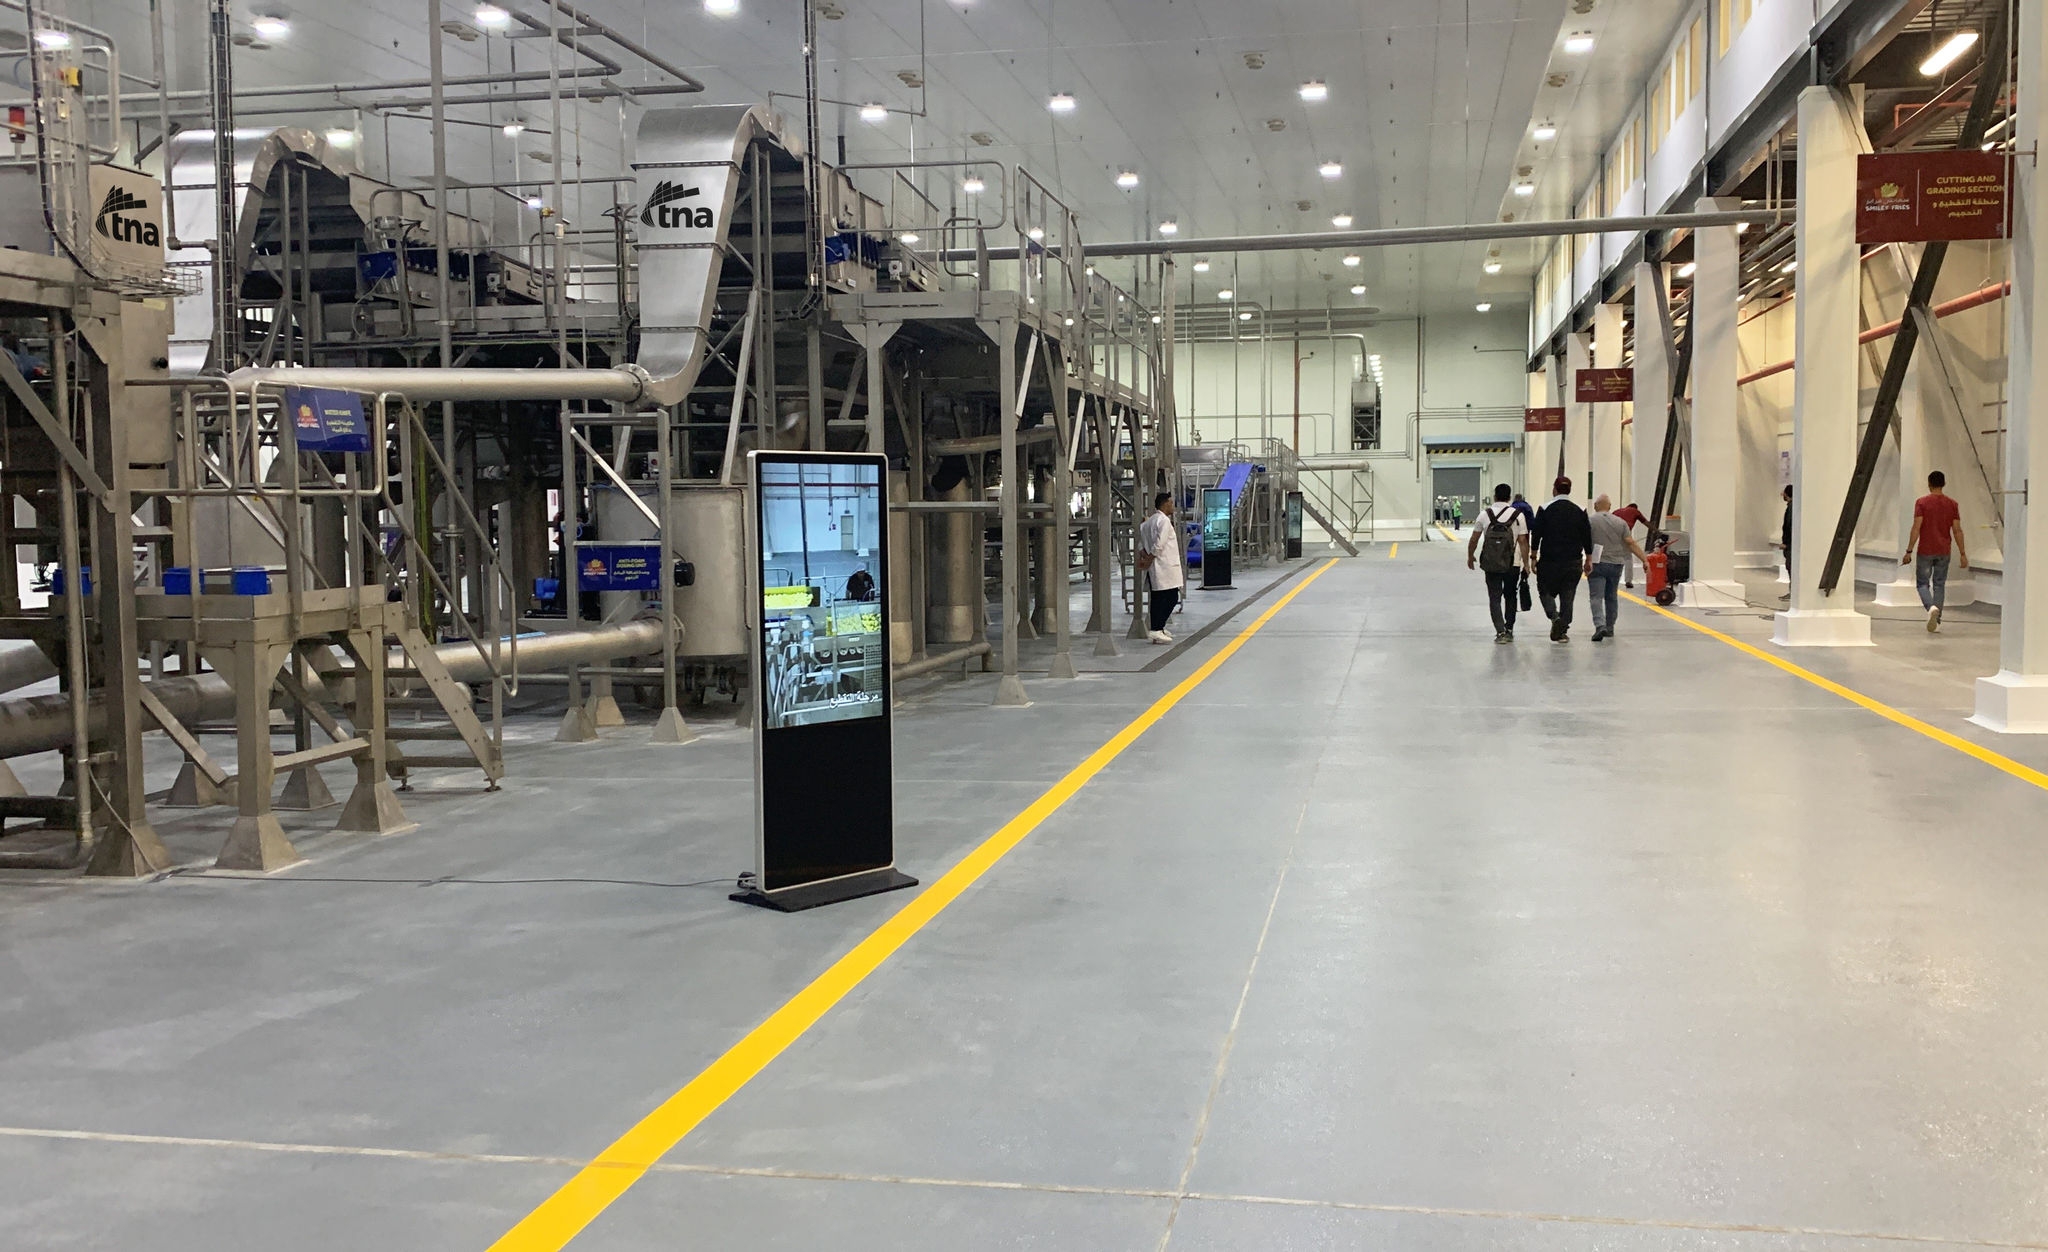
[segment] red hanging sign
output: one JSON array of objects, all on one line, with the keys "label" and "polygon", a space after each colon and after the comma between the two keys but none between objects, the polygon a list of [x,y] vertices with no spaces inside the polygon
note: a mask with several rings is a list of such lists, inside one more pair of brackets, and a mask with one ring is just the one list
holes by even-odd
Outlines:
[{"label": "red hanging sign", "polygon": [[1547,407],[1543,408],[1525,408],[1525,433],[1548,433],[1563,432],[1565,425],[1566,410],[1560,407]]},{"label": "red hanging sign", "polygon": [[1588,368],[1575,371],[1575,400],[1581,403],[1613,403],[1633,400],[1633,369],[1628,367],[1612,368]]},{"label": "red hanging sign", "polygon": [[1856,239],[1861,244],[2002,239],[2009,235],[2012,210],[2009,177],[2010,159],[2003,154],[1974,151],[1861,154],[1858,159]]}]

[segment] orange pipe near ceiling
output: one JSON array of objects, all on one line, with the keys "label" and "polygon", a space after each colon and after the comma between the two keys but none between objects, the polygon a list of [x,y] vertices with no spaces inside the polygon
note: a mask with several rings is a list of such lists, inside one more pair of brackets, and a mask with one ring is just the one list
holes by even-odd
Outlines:
[{"label": "orange pipe near ceiling", "polygon": [[[2003,299],[2009,292],[2011,283],[2005,282],[1988,286],[1964,296],[1934,306],[1932,313],[1937,318],[1942,318]],[[1738,378],[1737,386],[1743,386],[1794,368],[1795,360],[1787,359]],[[1894,334],[1900,329],[1901,321],[1893,320],[1859,334],[1858,343],[1864,345]]]}]

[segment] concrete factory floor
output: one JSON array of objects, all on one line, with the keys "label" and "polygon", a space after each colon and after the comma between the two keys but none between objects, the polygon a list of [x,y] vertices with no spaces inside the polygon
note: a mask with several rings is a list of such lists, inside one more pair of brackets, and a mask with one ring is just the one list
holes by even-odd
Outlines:
[{"label": "concrete factory floor", "polygon": [[[2042,845],[2048,742],[1984,736],[1960,719],[1996,645],[1981,613],[1931,638],[1913,621],[1885,618],[1873,651],[1777,654],[2000,756],[1975,758],[1685,625],[1628,605],[1617,642],[1551,645],[1535,620],[1512,648],[1492,645],[1480,582],[1447,543],[1405,542],[1293,578],[1156,671],[1027,680],[1031,708],[989,709],[990,675],[910,688],[898,726],[899,862],[927,886],[1027,808],[1036,830],[919,928],[781,1053],[754,1028],[919,896],[908,891],[786,917],[728,904],[723,892],[749,855],[749,738],[725,728],[684,749],[645,746],[637,732],[563,748],[526,722],[503,795],[451,787],[408,796],[418,835],[315,843],[310,864],[261,880],[180,875],[149,883],[0,882],[0,1248],[484,1250],[644,1118],[652,1170],[598,1169],[506,1247],[600,1249],[1823,1249],[2048,1245],[2048,857]],[[1300,594],[1119,754],[1096,752],[1299,586]],[[760,1071],[726,1098],[660,1105],[728,1051]],[[1751,644],[1770,632],[1761,610],[1694,619]],[[1062,802],[1033,803],[1083,761],[1100,771]]]}]

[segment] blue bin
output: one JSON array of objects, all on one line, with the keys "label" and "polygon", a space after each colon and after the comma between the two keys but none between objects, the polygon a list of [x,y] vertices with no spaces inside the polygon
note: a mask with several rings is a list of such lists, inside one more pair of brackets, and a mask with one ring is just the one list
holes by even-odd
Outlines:
[{"label": "blue bin", "polygon": [[232,594],[239,596],[257,596],[271,594],[271,584],[269,571],[262,567],[235,567],[232,572]]},{"label": "blue bin", "polygon": [[174,596],[188,596],[192,594],[193,584],[192,571],[190,567],[168,567],[162,573],[162,589],[166,594]]},{"label": "blue bin", "polygon": [[[64,568],[60,565],[53,569],[50,584],[52,598],[60,597],[66,594],[66,577]],[[81,593],[86,596],[92,595],[94,588],[90,566],[82,569],[81,586]]]}]

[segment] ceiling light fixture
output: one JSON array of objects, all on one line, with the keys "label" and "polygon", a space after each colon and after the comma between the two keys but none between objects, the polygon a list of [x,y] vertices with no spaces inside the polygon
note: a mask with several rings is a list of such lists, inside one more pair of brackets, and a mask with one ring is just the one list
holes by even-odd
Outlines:
[{"label": "ceiling light fixture", "polygon": [[1482,268],[1485,273],[1490,275],[1500,273],[1503,267],[1501,262],[1497,260],[1489,260],[1484,262]]},{"label": "ceiling light fixture", "polygon": [[1210,271],[1212,265],[1206,260],[1198,260],[1194,262],[1192,269],[1196,273],[1206,273]]},{"label": "ceiling light fixture", "polygon": [[493,5],[481,5],[473,13],[478,26],[488,29],[502,29],[508,27],[512,19],[510,13],[504,9]]},{"label": "ceiling light fixture", "polygon": [[1739,235],[1746,233],[1750,227],[1750,223],[1746,222],[1741,222],[1736,225],[1736,233]]},{"label": "ceiling light fixture", "polygon": [[355,142],[355,134],[353,130],[337,128],[325,131],[324,138],[330,147],[344,149],[353,147]]},{"label": "ceiling light fixture", "polygon": [[1936,76],[1943,72],[1965,52],[1978,42],[1979,36],[1976,31],[1962,30],[1953,35],[1920,64],[1919,69],[1924,76]]},{"label": "ceiling light fixture", "polygon": [[862,105],[859,111],[860,120],[869,124],[877,124],[886,120],[888,116],[888,109],[881,104],[870,102]]},{"label": "ceiling light fixture", "polygon": [[1345,255],[1342,261],[1344,266],[1354,268],[1359,266],[1362,262],[1362,256],[1355,254]]},{"label": "ceiling light fixture", "polygon": [[1688,279],[1693,277],[1697,269],[1697,262],[1688,262],[1678,268],[1676,272],[1676,276],[1683,279]]},{"label": "ceiling light fixture", "polygon": [[739,11],[739,0],[704,0],[704,10],[708,15],[723,17],[735,16]]},{"label": "ceiling light fixture", "polygon": [[526,200],[527,207],[536,210],[542,210],[545,205],[544,199],[538,195],[528,196]]},{"label": "ceiling light fixture", "polygon": [[1063,324],[1070,327],[1074,325],[1074,319],[1071,317],[1067,317],[1063,319]]},{"label": "ceiling light fixture", "polygon": [[1533,183],[1527,182],[1521,182],[1514,186],[1514,194],[1520,197],[1527,198],[1533,196],[1535,189]]},{"label": "ceiling light fixture", "polygon": [[1480,313],[1485,313],[1490,312],[1493,306],[1490,302],[1480,302],[1475,305],[1475,310]]},{"label": "ceiling light fixture", "polygon": [[1119,187],[1127,190],[1136,188],[1140,182],[1140,176],[1134,171],[1125,170],[1119,173],[1116,178],[1116,183]]},{"label": "ceiling light fixture", "polygon": [[1299,96],[1305,102],[1321,102],[1328,99],[1328,87],[1322,80],[1311,80],[1302,84],[1299,90]]},{"label": "ceiling light fixture", "polygon": [[509,137],[517,137],[525,131],[524,123],[513,121],[505,124],[502,128],[502,133]]},{"label": "ceiling light fixture", "polygon": [[281,39],[290,33],[290,23],[285,17],[272,14],[258,14],[252,16],[251,29],[258,37],[267,40]]},{"label": "ceiling light fixture", "polygon": [[1028,237],[1035,241],[1043,240],[1044,232],[1042,228],[1037,226],[1032,226],[1027,232]]},{"label": "ceiling light fixture", "polygon": [[1334,215],[1331,219],[1332,226],[1338,229],[1348,229],[1353,225],[1354,217],[1348,213]]},{"label": "ceiling light fixture", "polygon": [[1594,36],[1589,32],[1574,32],[1565,38],[1562,49],[1569,54],[1580,55],[1590,52],[1595,45]]},{"label": "ceiling light fixture", "polygon": [[1353,285],[1350,290],[1354,296],[1364,296],[1367,292],[1367,287],[1363,285]]},{"label": "ceiling light fixture", "polygon": [[917,233],[906,231],[899,235],[899,241],[905,244],[914,245],[920,241],[920,237]]},{"label": "ceiling light fixture", "polygon": [[1158,229],[1160,234],[1164,236],[1175,236],[1178,232],[1178,226],[1176,221],[1170,219],[1160,223]]},{"label": "ceiling light fixture", "polygon": [[1539,142],[1546,142],[1555,138],[1558,132],[1557,128],[1553,123],[1545,122],[1537,125],[1532,131],[1532,137]]},{"label": "ceiling light fixture", "polygon": [[1233,299],[1234,295],[1234,291],[1228,288],[1217,291],[1217,298],[1221,301],[1229,301]]},{"label": "ceiling light fixture", "polygon": [[1322,162],[1319,168],[1320,175],[1327,180],[1335,180],[1341,177],[1343,172],[1343,167],[1340,162],[1333,160]]},{"label": "ceiling light fixture", "polygon": [[1250,311],[1239,312],[1238,318],[1242,322],[1250,322],[1253,318],[1253,313]]},{"label": "ceiling light fixture", "polygon": [[1151,323],[1154,325],[1160,325],[1163,321],[1163,316],[1155,314],[1151,318]]},{"label": "ceiling light fixture", "polygon": [[978,195],[986,191],[986,185],[983,179],[975,175],[969,175],[962,181],[961,188],[964,194],[971,195]]},{"label": "ceiling light fixture", "polygon": [[38,47],[48,51],[57,51],[68,49],[72,43],[72,37],[68,32],[54,29],[44,29],[36,31],[34,38]]},{"label": "ceiling light fixture", "polygon": [[1049,110],[1055,113],[1064,114],[1073,112],[1077,107],[1077,101],[1073,95],[1066,93],[1056,93],[1049,98],[1048,105]]}]

